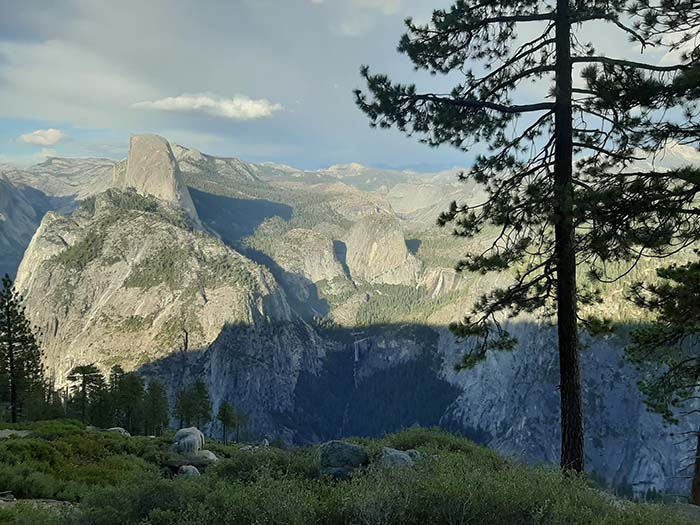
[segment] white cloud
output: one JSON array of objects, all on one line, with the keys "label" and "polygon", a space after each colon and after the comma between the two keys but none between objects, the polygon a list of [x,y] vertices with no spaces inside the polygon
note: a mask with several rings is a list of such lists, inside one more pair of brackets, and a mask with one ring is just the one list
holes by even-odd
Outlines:
[{"label": "white cloud", "polygon": [[31,144],[45,146],[50,146],[59,143],[66,135],[58,129],[50,128],[48,129],[40,130],[36,130],[30,133],[21,135],[18,139],[25,144]]},{"label": "white cloud", "polygon": [[184,94],[174,97],[167,97],[159,100],[138,102],[131,106],[137,109],[152,109],[175,112],[182,112],[199,111],[212,115],[237,120],[249,120],[270,117],[273,113],[282,109],[281,104],[275,104],[265,99],[255,100],[243,95],[236,95],[231,98],[223,98],[207,93],[198,94]]}]

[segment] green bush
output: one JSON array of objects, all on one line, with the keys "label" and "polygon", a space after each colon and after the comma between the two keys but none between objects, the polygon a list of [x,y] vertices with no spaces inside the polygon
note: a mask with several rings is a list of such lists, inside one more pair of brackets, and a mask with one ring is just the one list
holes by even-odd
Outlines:
[{"label": "green bush", "polygon": [[[170,439],[127,438],[109,433],[89,432],[76,422],[44,423],[27,426],[36,433],[35,437],[0,439],[0,490],[13,490],[18,496],[80,500],[78,507],[61,510],[41,510],[26,506],[0,510],[0,522],[14,523],[117,524],[159,525],[172,524],[367,524],[406,525],[471,523],[476,524],[616,524],[626,525],[677,524],[690,523],[674,516],[669,507],[641,505],[615,499],[592,487],[584,476],[565,475],[555,468],[532,468],[505,459],[462,438],[434,430],[414,429],[375,440],[354,438],[376,460],[346,483],[318,478],[315,447],[286,451],[271,447],[242,452],[238,445],[206,444],[222,459],[196,479],[164,477],[159,468],[168,452]],[[424,457],[411,469],[387,470],[376,462],[385,445],[400,449],[418,449]]]}]

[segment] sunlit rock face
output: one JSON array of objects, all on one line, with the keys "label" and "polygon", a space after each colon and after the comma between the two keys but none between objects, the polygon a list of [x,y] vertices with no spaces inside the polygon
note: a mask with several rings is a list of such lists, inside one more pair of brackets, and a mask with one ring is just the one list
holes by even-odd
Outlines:
[{"label": "sunlit rock face", "polygon": [[376,213],[362,218],[353,226],[345,240],[347,248],[347,265],[353,278],[373,283],[396,284],[412,284],[416,282],[420,268],[420,263],[408,250],[404,236],[398,220],[395,216],[385,213]]},{"label": "sunlit rock face", "polygon": [[168,141],[162,137],[155,135],[131,135],[129,154],[125,167],[123,164],[115,166],[112,184],[114,188],[124,190],[132,188],[142,195],[151,195],[161,200],[183,209],[193,220],[198,221],[198,216],[188,189],[184,182],[177,162]]}]

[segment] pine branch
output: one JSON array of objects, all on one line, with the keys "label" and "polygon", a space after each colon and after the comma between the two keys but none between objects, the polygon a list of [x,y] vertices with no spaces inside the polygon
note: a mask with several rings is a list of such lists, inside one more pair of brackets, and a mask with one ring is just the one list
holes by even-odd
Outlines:
[{"label": "pine branch", "polygon": [[415,100],[426,101],[434,103],[474,109],[485,109],[498,111],[507,114],[517,114],[541,111],[552,111],[555,107],[555,103],[540,103],[521,105],[512,105],[510,106],[491,102],[468,99],[459,99],[446,97],[433,94],[419,94],[415,95],[406,95],[401,98],[406,98],[410,100]]},{"label": "pine branch", "polygon": [[674,72],[689,69],[697,63],[693,62],[686,64],[677,64],[669,66],[660,66],[647,63],[618,59],[602,56],[579,56],[577,57],[572,57],[572,63],[596,63],[610,65],[616,65],[631,68],[661,72]]}]

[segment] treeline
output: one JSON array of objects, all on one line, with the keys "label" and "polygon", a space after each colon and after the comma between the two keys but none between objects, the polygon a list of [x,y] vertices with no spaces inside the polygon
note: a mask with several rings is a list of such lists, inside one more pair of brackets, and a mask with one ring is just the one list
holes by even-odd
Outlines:
[{"label": "treeline", "polygon": [[[85,423],[103,428],[120,427],[132,434],[161,435],[172,421],[183,427],[192,425],[202,428],[213,420],[211,400],[205,383],[200,379],[190,385],[184,385],[177,395],[171,411],[165,386],[157,380],[147,380],[137,372],[125,372],[121,366],[113,366],[106,377],[94,363],[74,367],[65,378],[67,386],[63,389],[55,389],[55,378],[47,380],[43,364],[44,357],[38,342],[38,331],[32,327],[25,314],[21,296],[14,288],[9,276],[4,277],[0,291],[0,421],[16,422],[63,418],[75,418]],[[220,406],[216,418],[222,427],[222,440],[227,441],[230,432],[235,432],[237,440],[246,429],[249,417],[225,400]]]},{"label": "treeline", "polygon": [[126,373],[119,365],[112,367],[107,379],[94,364],[76,366],[66,377],[70,386],[65,396],[65,415],[102,428],[121,427],[133,434],[160,435],[170,422],[169,405],[165,388],[159,381],[151,380],[147,384],[141,375],[135,372]]}]

